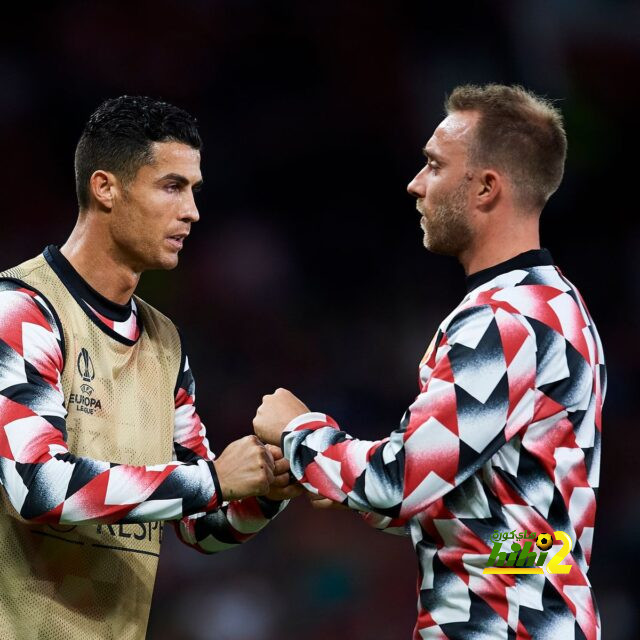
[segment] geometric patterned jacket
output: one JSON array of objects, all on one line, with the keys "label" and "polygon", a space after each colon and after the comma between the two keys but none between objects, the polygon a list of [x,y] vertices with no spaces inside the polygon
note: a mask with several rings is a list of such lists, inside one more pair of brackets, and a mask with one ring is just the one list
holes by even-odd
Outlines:
[{"label": "geometric patterned jacket", "polygon": [[[376,442],[354,439],[325,414],[313,412],[295,418],[284,431],[281,445],[296,477],[310,490],[363,512],[366,520],[378,528],[411,536],[420,564],[418,616],[413,639],[600,639],[600,618],[587,574],[591,553],[600,462],[601,413],[606,387],[606,374],[601,341],[580,294],[553,263],[547,250],[534,250],[470,276],[467,296],[441,324],[419,367],[419,394],[392,435]],[[563,563],[572,566],[568,574],[483,575],[493,544],[492,533],[565,531],[573,546]],[[549,556],[562,547],[559,542],[549,549]]]},{"label": "geometric patterned jacket", "polygon": [[[67,446],[65,421],[66,409],[60,378],[64,360],[56,312],[41,295],[16,281],[0,279],[0,485],[23,518],[43,523],[78,525],[87,517],[82,501],[74,499],[80,494],[90,495],[91,523],[101,523],[171,521],[181,541],[203,553],[217,553],[245,542],[271,521],[287,504],[259,497],[223,503],[212,461],[216,456],[210,449],[205,428],[195,408],[195,384],[188,358],[183,352],[183,366],[175,387],[175,407],[173,441],[174,460],[152,468],[116,465],[114,461],[97,461],[72,455]],[[52,245],[45,249],[44,257],[84,310],[103,331],[130,345],[136,344],[142,330],[133,298],[126,307],[104,299],[86,283],[56,247]],[[183,513],[167,514],[166,501],[153,499],[160,495],[181,498]],[[106,499],[113,484],[117,487],[120,503],[117,510]],[[35,416],[28,429],[21,417]],[[16,464],[22,469],[24,480],[15,472]],[[74,473],[60,472],[60,468],[72,468]],[[42,467],[40,474],[32,471]]]}]

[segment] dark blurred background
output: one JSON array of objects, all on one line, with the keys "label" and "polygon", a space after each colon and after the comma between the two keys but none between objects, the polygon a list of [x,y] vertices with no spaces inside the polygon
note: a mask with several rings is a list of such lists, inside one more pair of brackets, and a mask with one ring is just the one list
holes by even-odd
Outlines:
[{"label": "dark blurred background", "polygon": [[[426,253],[413,201],[405,193],[406,184],[422,164],[420,150],[441,118],[444,95],[460,82],[517,82],[558,101],[566,118],[570,149],[565,180],[543,215],[543,240],[566,275],[580,287],[602,334],[609,368],[601,483],[591,576],[602,612],[605,640],[638,638],[638,564],[629,562],[640,532],[637,398],[639,394],[640,232],[637,207],[640,52],[640,4],[635,0],[493,0],[439,3],[408,1],[135,0],[128,2],[65,2],[3,8],[0,53],[0,140],[2,152],[3,237],[0,269],[39,253],[47,243],[63,243],[76,216],[72,161],[75,143],[89,114],[105,98],[126,93],[163,97],[196,114],[205,142],[203,173],[206,185],[199,198],[201,217],[174,272],[145,274],[138,293],[173,318],[185,336],[198,387],[198,404],[215,451],[246,433],[262,395],[281,385],[291,388],[313,408],[330,413],[354,435],[371,439],[387,436],[417,392],[417,365],[437,325],[464,294],[464,274],[455,261]],[[208,558],[181,546],[167,527],[148,638],[194,640],[409,639],[415,616],[415,559],[409,540],[375,532],[348,512],[316,512],[300,499],[259,536],[240,548]]]}]

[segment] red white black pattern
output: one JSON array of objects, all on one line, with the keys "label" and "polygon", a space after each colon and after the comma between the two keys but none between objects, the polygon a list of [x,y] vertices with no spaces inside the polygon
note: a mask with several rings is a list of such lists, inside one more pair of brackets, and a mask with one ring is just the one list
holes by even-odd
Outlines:
[{"label": "red white black pattern", "polygon": [[75,456],[66,445],[65,400],[61,385],[63,358],[61,333],[48,302],[29,288],[11,280],[0,280],[0,481],[16,511],[27,520],[50,524],[125,523],[183,519],[177,530],[182,539],[202,551],[214,552],[244,541],[263,526],[282,508],[284,503],[250,499],[223,506],[214,466],[203,426],[195,410],[194,382],[186,360],[176,397],[174,440],[175,460],[163,465],[133,466]]},{"label": "red white black pattern", "polygon": [[[606,386],[603,352],[597,331],[577,290],[551,265],[508,270],[472,290],[442,323],[420,366],[420,393],[390,437],[374,442],[354,439],[323,413],[308,413],[293,420],[283,435],[283,449],[294,473],[308,489],[364,512],[372,525],[411,535],[420,563],[418,616],[414,639],[599,639],[600,621],[587,574],[591,552],[599,471],[602,403]],[[573,566],[568,575],[482,575],[492,548],[491,533],[516,529],[540,532],[565,531],[573,542],[573,551],[564,562]]]},{"label": "red white black pattern", "polygon": [[133,342],[137,341],[140,335],[141,326],[138,315],[138,310],[134,298],[130,299],[130,313],[127,319],[120,321],[112,319],[96,310],[88,301],[83,299],[84,304],[88,307],[90,311],[96,317],[105,325],[126,339]]}]

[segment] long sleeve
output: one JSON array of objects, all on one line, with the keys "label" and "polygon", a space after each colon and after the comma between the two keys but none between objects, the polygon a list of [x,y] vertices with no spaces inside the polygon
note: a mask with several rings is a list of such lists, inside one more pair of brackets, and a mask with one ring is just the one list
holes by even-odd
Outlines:
[{"label": "long sleeve", "polygon": [[15,510],[26,520],[48,524],[124,523],[145,522],[178,518],[192,513],[212,510],[218,507],[215,470],[212,463],[206,459],[149,466],[134,466],[76,456],[67,447],[65,402],[61,384],[61,374],[64,364],[61,330],[49,305],[41,295],[14,281],[0,281],[0,480]]},{"label": "long sleeve", "polygon": [[[411,536],[419,561],[418,621],[414,637],[468,637],[470,628],[483,637],[500,638],[514,637],[599,638],[599,615],[587,574],[591,556],[599,478],[603,399],[606,385],[604,356],[597,330],[576,288],[539,251],[525,253],[505,263],[502,274],[493,269],[468,283],[472,287],[459,306],[444,320],[420,365],[420,391],[398,428],[387,439],[371,442],[354,439],[323,413],[301,414],[283,432],[282,446],[294,474],[310,490],[364,512],[378,524],[410,520]],[[494,531],[564,531],[573,545],[565,561],[570,573],[535,576],[483,575],[492,550]]]},{"label": "long sleeve", "polygon": [[[291,463],[293,473],[308,489],[362,511],[373,512],[388,518],[405,520],[413,516],[469,478],[521,428],[530,421],[534,411],[536,376],[536,336],[519,315],[485,305],[463,308],[447,323],[445,332],[440,332],[434,351],[423,365],[420,393],[408,410],[400,427],[383,440],[369,441],[354,439],[325,414],[311,413],[300,416],[290,423],[283,434],[283,451]],[[384,527],[389,521],[373,520]]]},{"label": "long sleeve", "polygon": [[[215,553],[238,545],[250,539],[284,509],[288,501],[273,501],[263,497],[252,497],[227,503],[210,513],[193,514],[173,523],[177,534],[181,541],[195,549],[204,553]],[[206,436],[206,431],[195,408],[195,382],[186,356],[183,369],[176,391],[175,429],[174,434],[174,450],[176,459],[185,462],[201,460],[213,461],[215,456],[210,449]]]},{"label": "long sleeve", "polygon": [[409,536],[410,534],[409,524],[407,519],[399,518],[392,518],[388,516],[383,516],[374,512],[367,512],[363,511],[358,513],[364,522],[370,526],[383,532],[388,534],[400,536]]}]

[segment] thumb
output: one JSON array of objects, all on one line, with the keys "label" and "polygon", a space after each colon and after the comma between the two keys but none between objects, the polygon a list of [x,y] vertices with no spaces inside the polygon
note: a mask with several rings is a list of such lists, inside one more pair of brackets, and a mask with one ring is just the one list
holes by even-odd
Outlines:
[{"label": "thumb", "polygon": [[275,461],[281,459],[283,456],[282,450],[277,446],[269,444],[265,445],[267,449],[271,454],[274,460]]}]

